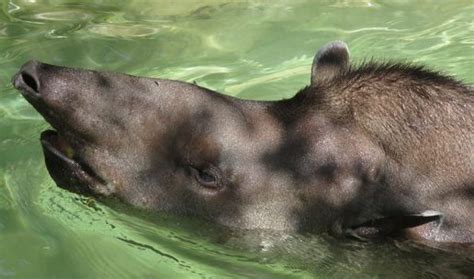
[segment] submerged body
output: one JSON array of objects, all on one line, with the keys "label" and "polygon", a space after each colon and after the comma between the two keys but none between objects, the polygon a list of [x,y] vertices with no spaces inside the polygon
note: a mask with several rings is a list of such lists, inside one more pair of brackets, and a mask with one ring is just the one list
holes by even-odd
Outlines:
[{"label": "submerged body", "polygon": [[137,77],[114,73],[79,70],[32,62],[26,63],[13,79],[14,85],[56,130],[43,132],[42,141],[48,170],[58,185],[75,192],[103,196],[113,196],[139,208],[198,216],[223,225],[241,228],[258,228],[313,232],[326,232],[366,239],[396,235],[445,242],[474,242],[474,98],[472,88],[448,77],[413,66],[397,64],[368,64],[357,67],[350,66],[347,46],[341,42],[333,42],[322,48],[315,57],[311,75],[311,84],[288,100],[269,102],[239,100],[195,85],[177,81]]}]

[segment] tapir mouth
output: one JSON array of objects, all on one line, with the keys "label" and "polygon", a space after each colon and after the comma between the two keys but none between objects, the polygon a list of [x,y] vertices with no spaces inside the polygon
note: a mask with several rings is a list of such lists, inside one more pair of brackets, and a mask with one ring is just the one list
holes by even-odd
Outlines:
[{"label": "tapir mouth", "polygon": [[51,130],[46,130],[41,135],[41,142],[43,149],[47,170],[58,186],[67,190],[80,194],[89,196],[98,194],[103,195],[111,194],[107,182],[102,178],[80,157],[77,154],[70,144],[58,132]]},{"label": "tapir mouth", "polygon": [[66,138],[62,136],[62,132],[70,130],[63,122],[63,117],[59,113],[49,106],[45,100],[48,91],[41,77],[42,73],[48,73],[53,66],[34,61],[26,62],[21,68],[20,71],[13,76],[12,81],[13,86],[19,90],[25,98],[57,131],[51,130],[44,131],[41,135],[41,142],[43,149],[46,165],[49,173],[58,186],[69,191],[85,195],[108,195],[111,193],[110,186],[102,177],[98,175],[87,161],[78,154],[82,153],[72,147],[77,145],[71,145]]}]

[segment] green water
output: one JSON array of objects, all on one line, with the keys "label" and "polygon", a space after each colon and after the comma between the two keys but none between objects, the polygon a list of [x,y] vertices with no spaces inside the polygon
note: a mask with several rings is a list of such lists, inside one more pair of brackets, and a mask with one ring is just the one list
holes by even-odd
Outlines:
[{"label": "green water", "polygon": [[124,1],[2,0],[0,17],[0,277],[15,278],[328,278],[472,278],[474,274],[474,255],[454,254],[406,243],[390,243],[368,244],[351,241],[341,241],[324,236],[290,235],[268,232],[231,232],[193,220],[170,216],[141,216],[125,210],[116,210],[57,188],[46,172],[38,139],[39,133],[49,126],[11,86],[9,80],[22,63],[30,59],[61,65],[118,71],[132,74],[192,81],[230,95],[254,99],[278,99],[291,96],[308,82],[311,60],[317,48],[330,40],[341,39],[348,43],[354,60],[361,61],[365,58],[409,60],[424,64],[455,76],[469,83],[474,83],[474,5],[472,1],[294,1],[288,0],[241,2],[232,1]]}]

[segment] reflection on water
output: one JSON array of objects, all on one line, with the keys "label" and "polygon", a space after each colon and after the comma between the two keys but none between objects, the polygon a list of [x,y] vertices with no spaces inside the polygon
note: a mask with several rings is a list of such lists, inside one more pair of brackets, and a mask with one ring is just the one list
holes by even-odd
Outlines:
[{"label": "reflection on water", "polygon": [[195,221],[169,216],[140,216],[82,198],[55,187],[45,170],[38,140],[39,133],[48,126],[35,111],[12,89],[9,80],[21,64],[29,59],[70,66],[119,71],[134,74],[192,81],[231,95],[254,99],[278,99],[290,96],[309,82],[309,67],[316,49],[329,40],[342,39],[349,43],[353,58],[358,61],[368,58],[408,60],[423,63],[474,84],[474,28],[472,17],[474,6],[471,1],[426,1],[416,5],[408,1],[292,1],[288,0],[243,2],[217,0],[209,1],[186,1],[179,5],[172,1],[109,1],[11,0],[2,2],[0,17],[0,203],[0,277],[35,278],[99,278],[160,277],[206,278],[243,277],[266,278],[365,278],[370,277],[445,278],[472,277],[474,273],[474,257],[468,254],[454,255],[438,249],[422,248],[410,243],[370,244],[337,240],[324,236],[289,235],[272,232],[231,232]]}]

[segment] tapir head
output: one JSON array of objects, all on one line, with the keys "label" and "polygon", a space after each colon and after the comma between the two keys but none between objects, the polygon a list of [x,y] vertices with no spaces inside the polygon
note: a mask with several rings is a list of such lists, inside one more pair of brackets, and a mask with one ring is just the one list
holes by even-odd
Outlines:
[{"label": "tapir head", "polygon": [[[377,194],[374,187],[380,177],[382,156],[367,137],[350,128],[329,109],[316,110],[315,106],[324,106],[323,84],[348,68],[348,52],[345,44],[338,42],[326,46],[316,55],[312,69],[311,85],[291,99],[274,102],[246,101],[223,95],[193,84],[170,80],[138,77],[115,73],[83,70],[55,66],[33,61],[26,63],[13,78],[13,84],[55,129],[42,132],[41,139],[48,171],[59,186],[78,193],[99,196],[114,197],[139,208],[196,216],[231,227],[291,230],[306,228],[338,231],[383,215],[374,211],[375,204],[366,203]],[[310,91],[317,91],[320,96],[309,98]]]},{"label": "tapir head", "polygon": [[20,90],[24,96],[44,117],[54,129],[42,132],[41,139],[48,170],[58,185],[74,192],[104,196],[113,196],[138,207],[199,216],[232,226],[285,228],[292,225],[288,200],[291,189],[286,178],[277,178],[263,163],[262,154],[270,152],[281,138],[281,127],[267,112],[267,103],[243,101],[211,91],[193,84],[170,80],[136,77],[122,74],[72,69],[32,61],[25,64],[13,79],[14,86]]}]

